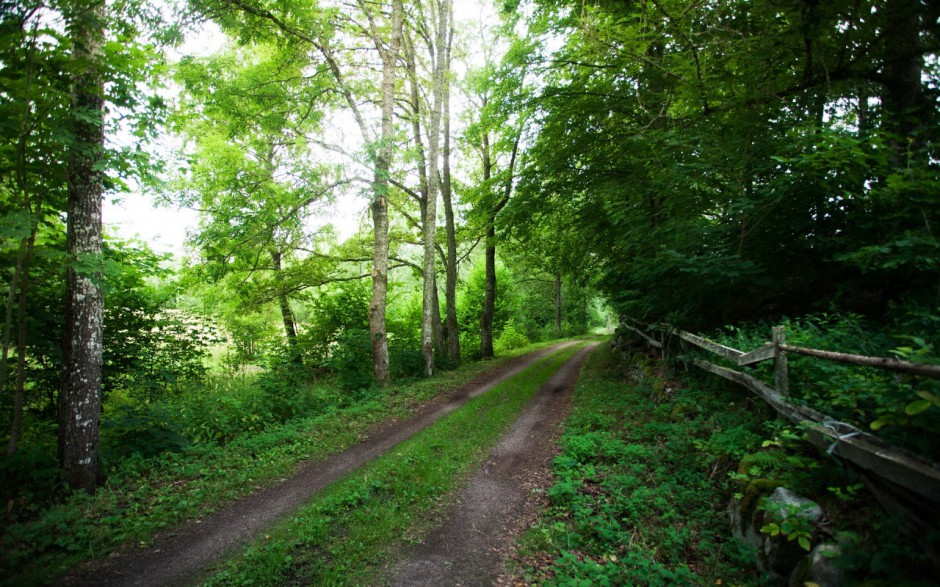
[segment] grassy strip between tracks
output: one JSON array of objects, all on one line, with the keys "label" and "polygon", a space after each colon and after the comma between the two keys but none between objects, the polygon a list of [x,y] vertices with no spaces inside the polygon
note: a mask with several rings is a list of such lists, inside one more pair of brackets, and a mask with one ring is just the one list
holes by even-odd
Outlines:
[{"label": "grassy strip between tracks", "polygon": [[269,531],[207,580],[207,585],[346,584],[369,584],[379,581],[379,574],[393,552],[420,539],[462,479],[481,464],[500,437],[515,420],[522,408],[580,346],[567,348],[544,359],[432,425],[378,459],[331,486],[292,516]]}]

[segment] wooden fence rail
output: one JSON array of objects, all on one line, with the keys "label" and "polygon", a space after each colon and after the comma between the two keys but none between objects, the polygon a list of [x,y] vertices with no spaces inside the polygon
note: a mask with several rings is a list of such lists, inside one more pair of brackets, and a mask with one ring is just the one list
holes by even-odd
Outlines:
[{"label": "wooden fence rail", "polygon": [[[773,359],[775,363],[775,386],[771,386],[748,374],[697,358],[690,361],[692,365],[742,385],[757,394],[779,414],[790,421],[803,426],[811,443],[875,476],[931,502],[935,506],[940,503],[940,464],[900,448],[889,445],[872,434],[831,418],[811,408],[792,403],[788,398],[787,352],[858,365],[888,369],[899,372],[940,377],[940,366],[924,365],[893,359],[852,355],[786,345],[782,327],[774,328],[774,340],[748,352],[737,350],[688,332],[680,331],[661,325],[656,325],[649,328],[673,335],[698,347],[731,360],[742,366]],[[636,333],[657,349],[663,349],[665,345],[642,331],[642,327],[635,323],[622,325]],[[909,517],[916,517],[916,513],[904,512]]]}]

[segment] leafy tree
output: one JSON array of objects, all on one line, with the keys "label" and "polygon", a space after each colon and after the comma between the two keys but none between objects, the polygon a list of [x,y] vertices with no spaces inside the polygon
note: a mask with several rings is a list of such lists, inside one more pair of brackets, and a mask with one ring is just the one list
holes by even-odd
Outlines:
[{"label": "leafy tree", "polygon": [[[321,58],[338,94],[359,129],[372,173],[371,177],[373,232],[372,300],[370,306],[370,336],[375,377],[380,382],[385,383],[389,378],[386,321],[388,254],[388,199],[390,171],[393,160],[395,93],[404,16],[404,9],[400,0],[392,0],[388,15],[379,7],[361,0],[356,3],[357,14],[343,14],[335,7],[320,6],[316,2],[287,8],[279,4],[250,0],[210,0],[193,3],[197,8],[215,16],[222,26],[244,40],[260,37],[282,39],[285,43],[296,44],[315,51]],[[373,88],[369,76],[355,77],[362,72],[342,63],[341,52],[365,50],[370,44],[382,63],[379,88]],[[366,117],[364,92],[370,99],[377,94],[379,103],[378,130]]]},{"label": "leafy tree", "polygon": [[464,142],[479,158],[479,175],[475,186],[468,195],[473,205],[473,218],[480,226],[484,241],[485,283],[483,303],[479,319],[481,356],[487,358],[494,355],[493,342],[497,292],[496,250],[497,244],[497,217],[507,204],[515,189],[521,144],[525,127],[531,112],[528,102],[530,92],[526,61],[532,48],[522,39],[512,36],[511,30],[516,19],[509,18],[507,22],[492,30],[481,28],[480,41],[485,49],[501,42],[509,42],[510,46],[501,64],[496,64],[496,57],[488,49],[484,51],[484,65],[478,70],[472,71],[465,80],[465,91],[474,104],[472,119],[464,134]]},{"label": "leafy tree", "polygon": [[[93,491],[96,456],[98,380],[102,353],[100,291],[101,252],[100,201],[105,190],[122,190],[128,177],[148,177],[154,166],[139,145],[153,135],[161,104],[149,95],[148,82],[161,68],[151,44],[171,38],[176,28],[168,27],[158,38],[144,33],[159,17],[145,4],[131,3],[105,7],[96,3],[68,2],[52,5],[28,2],[9,6],[0,16],[0,70],[4,88],[0,101],[4,122],[0,127],[0,166],[4,171],[0,189],[4,218],[3,248],[17,242],[7,286],[0,387],[5,387],[14,310],[17,316],[17,368],[9,452],[17,450],[27,385],[34,358],[28,355],[30,316],[43,312],[33,304],[44,277],[32,273],[50,255],[63,253],[53,247],[57,241],[57,217],[68,214],[68,266],[72,272],[65,320],[77,320],[66,331],[76,338],[66,340],[63,373],[61,449],[68,482]],[[105,134],[120,127],[130,139],[121,146],[105,143]],[[82,435],[68,426],[79,421]],[[76,406],[82,406],[83,414],[75,413]]]},{"label": "leafy tree", "polygon": [[582,257],[600,266],[602,287],[621,311],[640,318],[673,320],[691,328],[799,312],[832,305],[883,315],[890,300],[935,300],[936,275],[913,270],[915,257],[931,266],[937,172],[929,159],[936,118],[934,62],[937,48],[936,9],[919,2],[898,1],[882,7],[870,2],[724,2],[706,6],[659,0],[627,4],[539,2],[527,22],[533,39],[561,39],[533,56],[543,79],[536,122],[540,133],[527,152],[519,206],[542,205],[546,211],[560,211],[585,246]]},{"label": "leafy tree", "polygon": [[177,127],[195,144],[190,165],[179,182],[185,203],[202,210],[201,226],[191,239],[201,253],[204,277],[216,280],[232,276],[232,290],[239,294],[245,308],[274,301],[279,307],[291,358],[300,362],[297,328],[290,302],[291,295],[327,280],[332,267],[310,252],[316,250],[316,238],[308,234],[307,225],[316,207],[322,206],[335,182],[327,182],[327,168],[305,163],[310,157],[305,136],[315,131],[323,115],[320,102],[325,91],[321,75],[305,75],[306,58],[290,48],[283,50],[271,45],[253,45],[201,60],[187,58],[180,64],[178,78],[188,94],[177,110]]}]

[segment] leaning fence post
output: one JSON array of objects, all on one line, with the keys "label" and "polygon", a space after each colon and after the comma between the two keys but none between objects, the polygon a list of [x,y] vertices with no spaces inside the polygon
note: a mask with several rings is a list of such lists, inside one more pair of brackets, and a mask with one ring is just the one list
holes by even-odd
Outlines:
[{"label": "leaning fence post", "polygon": [[772,330],[774,346],[774,365],[775,387],[778,393],[785,397],[789,396],[788,370],[786,352],[779,348],[786,343],[786,339],[784,326],[774,326]]}]

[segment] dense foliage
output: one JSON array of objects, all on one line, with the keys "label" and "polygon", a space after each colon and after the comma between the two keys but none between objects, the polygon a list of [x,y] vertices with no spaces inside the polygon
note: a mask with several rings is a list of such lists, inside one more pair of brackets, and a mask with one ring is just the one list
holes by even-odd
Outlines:
[{"label": "dense foliage", "polygon": [[936,225],[940,187],[937,164],[938,88],[937,52],[940,33],[936,3],[907,0],[886,2],[740,1],[690,3],[658,0],[626,3],[542,1],[526,24],[538,41],[524,58],[540,71],[543,86],[536,97],[538,135],[528,154],[514,219],[537,218],[539,224],[562,215],[567,234],[577,234],[585,257],[600,265],[602,287],[620,310],[640,319],[668,319],[694,328],[838,308],[864,313],[879,321],[897,303],[932,311],[937,299]]}]

